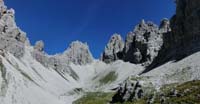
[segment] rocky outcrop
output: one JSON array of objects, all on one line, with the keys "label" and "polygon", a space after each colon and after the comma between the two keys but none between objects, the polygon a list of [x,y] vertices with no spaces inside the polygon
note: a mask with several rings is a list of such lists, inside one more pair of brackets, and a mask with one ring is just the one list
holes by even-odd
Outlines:
[{"label": "rocky outcrop", "polygon": [[38,41],[35,43],[34,50],[31,52],[32,56],[33,57],[39,62],[46,67],[50,66],[49,65],[49,59],[48,55],[44,52],[44,42],[40,40],[41,41]]},{"label": "rocky outcrop", "polygon": [[3,0],[1,0],[0,3],[0,49],[2,49],[8,51],[14,55],[15,56],[19,58],[23,56],[24,52],[24,46],[27,39],[26,38],[26,33],[25,33],[18,28],[15,22],[15,16],[14,18],[15,13],[14,9],[7,9],[7,8],[4,4]]},{"label": "rocky outcrop", "polygon": [[73,64],[82,65],[83,65],[93,62],[93,56],[92,56],[90,51],[88,45],[83,43],[79,41],[75,41],[71,43],[69,47],[61,56],[61,57],[65,57],[66,62],[72,62]]},{"label": "rocky outcrop", "polygon": [[163,33],[161,34],[166,33],[170,31],[171,31],[170,22],[167,18],[164,18],[161,22],[159,28],[160,33]]},{"label": "rocky outcrop", "polygon": [[111,102],[110,102],[111,104],[120,103],[129,102],[127,101],[132,102],[134,102],[132,101],[140,99],[142,98],[144,93],[141,85],[139,81],[134,81],[126,80],[124,83],[120,84],[121,85],[117,88],[117,92],[113,97]]},{"label": "rocky outcrop", "polygon": [[116,60],[122,60],[136,64],[142,64],[145,66],[147,66],[151,64],[158,55],[159,51],[160,51],[162,46],[163,46],[163,35],[168,32],[171,31],[169,19],[163,19],[159,27],[153,23],[151,22],[146,22],[143,20],[142,19],[141,23],[136,26],[134,30],[128,33],[125,41],[125,45],[120,35],[116,34],[114,34],[111,38],[104,51],[101,58],[104,62],[108,63],[112,62]]},{"label": "rocky outcrop", "polygon": [[41,52],[44,51],[44,43],[41,39],[39,42],[38,40],[35,44],[34,49]]},{"label": "rocky outcrop", "polygon": [[123,58],[123,54],[122,51],[123,53],[124,43],[122,37],[118,34],[114,34],[110,39],[107,45],[106,46],[101,59],[105,62],[108,63],[112,62],[116,60],[121,59]]},{"label": "rocky outcrop", "polygon": [[146,66],[150,64],[158,54],[159,50],[160,50],[163,43],[162,37],[163,33],[164,32],[169,30],[168,21],[166,20],[161,23],[160,29],[159,30],[158,26],[151,22],[145,22],[143,19],[140,24],[135,27],[134,31],[128,33],[127,38],[126,36],[126,41],[124,51],[124,60],[129,62],[139,64],[137,63],[142,63]]}]

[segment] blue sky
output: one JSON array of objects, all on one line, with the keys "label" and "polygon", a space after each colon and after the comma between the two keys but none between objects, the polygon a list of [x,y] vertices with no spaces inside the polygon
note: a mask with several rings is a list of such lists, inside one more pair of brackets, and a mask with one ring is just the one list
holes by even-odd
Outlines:
[{"label": "blue sky", "polygon": [[117,33],[121,34],[124,39],[128,32],[134,29],[135,25],[139,23],[143,19],[151,21],[159,25],[161,19],[165,17],[170,18],[175,12],[175,5],[174,0],[4,0],[7,6],[15,9],[16,13],[16,20],[18,25],[22,30],[26,32],[32,44],[33,44],[38,40],[43,40],[45,43],[45,51],[50,54],[60,53],[64,51],[69,45],[72,41],[79,40],[83,42],[87,42],[94,57],[98,59],[100,55],[108,41],[110,37],[113,33]]}]

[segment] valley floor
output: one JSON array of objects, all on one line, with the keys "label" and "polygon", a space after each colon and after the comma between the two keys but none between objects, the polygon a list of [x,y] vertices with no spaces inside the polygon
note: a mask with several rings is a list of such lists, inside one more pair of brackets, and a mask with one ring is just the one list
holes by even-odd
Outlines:
[{"label": "valley floor", "polygon": [[[143,98],[139,99],[135,99],[134,101],[130,102],[125,102],[122,104],[149,104],[148,102],[151,97],[152,97],[151,104],[200,104],[200,80],[195,80],[197,81],[192,81],[186,82],[182,84],[177,84],[177,83],[165,85],[158,91],[152,92],[150,93],[146,93]],[[86,92],[84,96],[74,102],[73,104],[105,104],[109,103],[114,95],[114,93],[112,92]],[[176,90],[176,94],[172,91]]]}]

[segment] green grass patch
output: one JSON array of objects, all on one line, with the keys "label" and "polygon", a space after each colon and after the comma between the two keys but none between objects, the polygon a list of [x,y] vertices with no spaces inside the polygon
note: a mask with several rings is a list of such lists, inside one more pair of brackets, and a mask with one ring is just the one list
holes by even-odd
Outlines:
[{"label": "green grass patch", "polygon": [[110,100],[111,102],[112,96],[115,94],[113,93],[99,92],[87,92],[83,97],[72,103],[75,104],[107,104]]},{"label": "green grass patch", "polygon": [[[111,101],[114,94],[115,93],[109,92],[87,92],[84,96],[72,103],[75,104],[109,104],[110,100]],[[146,104],[146,100],[144,99],[139,99],[139,100],[132,102],[126,102],[122,104],[145,104]],[[116,104],[120,104],[122,103],[114,103]]]},{"label": "green grass patch", "polygon": [[112,71],[110,72],[105,76],[99,80],[100,84],[107,84],[116,80],[118,76],[115,72],[116,71]]},{"label": "green grass patch", "polygon": [[[172,84],[165,85],[162,87],[160,92],[153,91],[148,93],[148,94],[146,93],[142,99],[135,100],[132,102],[126,102],[122,104],[147,104],[147,103],[149,96],[155,96],[154,99],[155,97],[153,104],[158,104],[162,103],[160,101],[161,97],[160,95],[164,93],[166,100],[165,104],[200,104],[200,81],[191,81],[181,84],[176,83]],[[82,97],[73,103],[74,104],[109,104],[109,101],[111,101],[114,94],[114,93],[95,92],[88,92]],[[170,95],[171,91],[174,87],[175,88],[181,96],[174,96]],[[115,104],[119,104],[121,103],[117,103]]]},{"label": "green grass patch", "polygon": [[[169,98],[165,100],[167,101],[166,102],[170,104],[200,104],[200,81],[188,81],[190,82],[186,82],[182,84],[172,84],[163,86],[163,88],[161,88],[161,91],[166,95],[164,96]],[[175,88],[180,95],[181,95],[180,97],[176,96],[172,96],[171,97],[170,92],[172,88]],[[159,99],[159,95],[158,94],[156,99]],[[158,100],[155,102],[159,103],[160,101]]]},{"label": "green grass patch", "polygon": [[189,81],[191,82],[187,82],[183,84],[177,86],[176,88],[179,93],[183,93],[183,96],[179,97],[174,97],[170,99],[169,98],[169,102],[172,102],[176,104],[182,103],[193,104],[200,104],[200,81]]}]

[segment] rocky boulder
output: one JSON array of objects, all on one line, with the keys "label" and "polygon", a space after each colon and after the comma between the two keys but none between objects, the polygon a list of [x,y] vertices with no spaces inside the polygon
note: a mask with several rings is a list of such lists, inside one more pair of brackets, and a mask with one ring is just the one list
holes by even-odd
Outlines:
[{"label": "rocky boulder", "polygon": [[112,101],[110,103],[112,104],[119,103],[130,102],[134,102],[132,101],[137,100],[142,98],[144,93],[142,87],[142,86],[139,81],[135,81],[127,80],[126,81],[119,85],[119,88],[118,86],[116,94],[112,97]]},{"label": "rocky boulder", "polygon": [[107,63],[109,63],[119,59],[122,59],[123,58],[123,54],[122,51],[123,53],[124,43],[122,37],[118,34],[114,34],[110,39],[107,45],[106,46],[101,59],[103,59],[101,60]]}]

